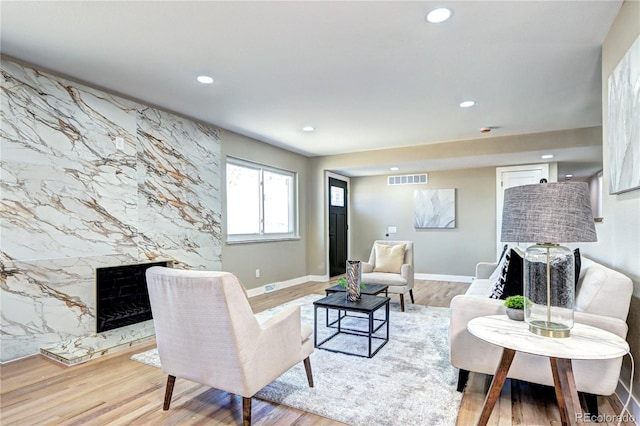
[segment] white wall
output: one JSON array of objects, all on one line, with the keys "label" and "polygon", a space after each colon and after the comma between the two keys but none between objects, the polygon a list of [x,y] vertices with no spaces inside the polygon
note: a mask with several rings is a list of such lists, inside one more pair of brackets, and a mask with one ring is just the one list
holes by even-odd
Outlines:
[{"label": "white wall", "polygon": [[[601,127],[587,128],[509,136],[381,150],[311,158],[309,173],[308,237],[307,242],[309,273],[316,275],[327,274],[326,254],[328,249],[325,215],[326,198],[324,184],[325,171],[339,172],[357,167],[364,168],[373,165],[387,165],[391,162],[413,162],[420,158],[445,163],[466,158],[469,164],[475,164],[474,158],[509,153],[567,148],[601,146]],[[418,273],[437,273],[451,265],[451,270],[442,273],[449,275],[474,275],[472,264],[478,261],[489,261],[495,259],[495,168],[489,168],[494,177],[484,179],[484,170],[474,182],[473,174],[480,168],[471,168],[448,172],[423,170],[431,175],[429,189],[472,188],[471,194],[462,191],[459,200],[460,228],[453,231],[407,231],[406,236],[418,238],[421,244],[415,248],[420,259]],[[374,239],[381,236],[386,224],[376,221],[376,217],[395,221],[406,220],[406,216],[389,218],[390,214],[397,212],[399,205],[406,212],[413,212],[412,198],[401,191],[388,191],[379,186],[379,197],[375,193],[374,184],[359,187],[354,181],[351,191],[351,206],[357,208],[361,202],[367,203],[367,211],[355,212],[368,226],[359,226],[359,221],[352,218],[351,244],[358,251],[351,251],[352,256],[364,256],[365,247]],[[438,251],[434,254],[440,261],[448,256],[452,259],[458,253],[467,253],[462,263],[434,262],[428,259],[429,251],[438,246]],[[557,166],[552,164],[549,171],[553,176],[557,175]],[[484,233],[488,229],[494,230],[492,237]],[[481,229],[467,226],[480,223]],[[385,179],[385,176],[371,179]],[[365,184],[368,178],[362,178]],[[411,228],[408,224],[404,229]]]}]

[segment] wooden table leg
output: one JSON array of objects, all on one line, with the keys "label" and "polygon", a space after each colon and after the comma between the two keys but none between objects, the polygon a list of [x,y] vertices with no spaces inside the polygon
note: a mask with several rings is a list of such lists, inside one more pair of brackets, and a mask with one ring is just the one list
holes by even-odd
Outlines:
[{"label": "wooden table leg", "polygon": [[581,413],[581,408],[573,373],[571,360],[559,358],[550,357],[551,367],[553,375],[556,396],[560,412],[561,420],[563,426],[573,425],[577,424],[577,414]]},{"label": "wooden table leg", "polygon": [[516,351],[508,348],[504,348],[500,363],[497,368],[489,390],[485,399],[480,417],[477,424],[479,426],[486,426],[495,405],[498,399],[505,381]]},{"label": "wooden table leg", "polygon": [[552,357],[548,359],[550,360],[556,398],[557,402],[560,413],[561,421],[562,426],[566,426],[569,424],[568,415],[566,407],[565,400],[564,396],[562,392],[562,387],[560,379],[560,374],[558,370],[557,359]]}]

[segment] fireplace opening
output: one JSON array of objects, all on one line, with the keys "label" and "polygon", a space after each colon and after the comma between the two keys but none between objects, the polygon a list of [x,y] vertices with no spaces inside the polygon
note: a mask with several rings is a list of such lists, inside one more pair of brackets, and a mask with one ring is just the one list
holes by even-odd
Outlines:
[{"label": "fireplace opening", "polygon": [[97,331],[98,333],[153,319],[151,311],[145,273],[150,266],[171,266],[169,261],[149,263],[102,268],[96,268],[97,304]]}]

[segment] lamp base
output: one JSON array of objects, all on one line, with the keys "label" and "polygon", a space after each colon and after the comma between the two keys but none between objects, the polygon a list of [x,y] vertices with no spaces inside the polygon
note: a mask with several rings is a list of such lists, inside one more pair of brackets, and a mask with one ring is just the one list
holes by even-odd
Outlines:
[{"label": "lamp base", "polygon": [[570,328],[563,324],[546,321],[542,321],[536,320],[529,323],[529,330],[533,333],[541,336],[555,338],[565,338],[570,336]]}]

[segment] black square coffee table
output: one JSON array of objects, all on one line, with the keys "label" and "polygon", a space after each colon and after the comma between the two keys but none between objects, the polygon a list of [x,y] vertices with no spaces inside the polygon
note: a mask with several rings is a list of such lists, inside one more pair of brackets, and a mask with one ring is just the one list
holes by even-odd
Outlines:
[{"label": "black square coffee table", "polygon": [[[384,296],[388,296],[388,285],[380,284],[366,284],[365,282],[365,286],[364,290],[361,290],[361,294],[372,295],[377,295],[384,292]],[[328,288],[324,290],[327,296],[334,293],[343,292],[341,293],[347,292],[345,288],[338,284]]]},{"label": "black square coffee table", "polygon": [[[314,347],[325,350],[370,358],[374,356],[389,340],[389,297],[384,297],[362,294],[360,300],[356,302],[349,302],[346,298],[344,292],[337,292],[314,302]],[[327,343],[341,334],[351,335],[364,337],[368,339],[367,351],[365,355],[344,349],[328,348]],[[318,343],[318,308],[324,308],[327,316],[327,327],[337,330],[332,334]],[[344,317],[340,315],[341,311],[365,314],[365,316],[349,316],[350,321],[359,321],[368,323],[364,329],[347,327],[343,326]],[[329,325],[328,318],[331,310],[338,310],[338,319]],[[375,318],[375,312],[384,307],[385,318]],[[384,337],[373,335],[384,326],[386,326]],[[375,340],[380,340],[381,344],[374,350],[372,343]]]}]

